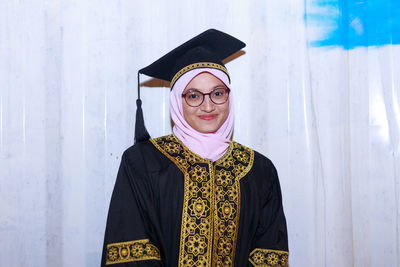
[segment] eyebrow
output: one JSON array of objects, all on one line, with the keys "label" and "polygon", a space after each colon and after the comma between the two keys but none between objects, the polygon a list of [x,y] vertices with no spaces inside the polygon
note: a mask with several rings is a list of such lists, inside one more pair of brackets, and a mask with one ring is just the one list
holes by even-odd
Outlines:
[{"label": "eyebrow", "polygon": [[[221,85],[217,85],[212,88],[211,91],[208,92],[210,92],[218,88],[223,88],[227,89],[228,87],[222,84]],[[194,90],[201,92],[199,89],[195,88],[190,88],[186,89],[181,93],[184,94],[191,90],[193,91]]]}]

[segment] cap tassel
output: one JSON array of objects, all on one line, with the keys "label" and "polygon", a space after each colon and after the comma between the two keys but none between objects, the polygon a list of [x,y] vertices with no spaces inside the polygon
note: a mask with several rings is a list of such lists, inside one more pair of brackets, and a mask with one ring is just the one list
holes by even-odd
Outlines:
[{"label": "cap tassel", "polygon": [[143,141],[150,139],[150,136],[144,124],[144,120],[142,108],[142,102],[140,98],[140,76],[139,78],[140,73],[138,71],[138,78],[137,76],[138,82],[138,97],[136,101],[136,105],[137,107],[136,112],[135,131],[135,143]]}]

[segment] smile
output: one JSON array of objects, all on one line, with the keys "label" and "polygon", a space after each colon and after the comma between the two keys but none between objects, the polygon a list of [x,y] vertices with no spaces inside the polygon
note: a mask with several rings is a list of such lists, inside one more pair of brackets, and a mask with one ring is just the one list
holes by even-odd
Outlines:
[{"label": "smile", "polygon": [[216,115],[200,115],[199,118],[203,120],[212,120],[216,118]]}]

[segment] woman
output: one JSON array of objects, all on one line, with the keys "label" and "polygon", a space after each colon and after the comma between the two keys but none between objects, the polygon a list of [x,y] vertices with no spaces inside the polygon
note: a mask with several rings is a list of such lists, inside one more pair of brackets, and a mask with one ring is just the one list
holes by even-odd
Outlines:
[{"label": "woman", "polygon": [[217,30],[208,30],[183,44],[139,72],[171,82],[170,105],[171,116],[174,123],[173,134],[149,140],[142,118],[139,99],[136,130],[136,144],[124,153],[111,201],[105,236],[102,265],[116,264],[125,266],[288,266],[288,250],[286,224],[282,206],[280,187],[276,171],[270,160],[258,153],[231,140],[233,128],[233,103],[228,72],[221,61],[244,47],[244,43],[231,36]]}]

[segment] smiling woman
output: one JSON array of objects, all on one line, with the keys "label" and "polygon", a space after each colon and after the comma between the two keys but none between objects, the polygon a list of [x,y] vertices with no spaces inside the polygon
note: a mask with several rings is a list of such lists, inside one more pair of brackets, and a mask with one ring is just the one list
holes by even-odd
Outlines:
[{"label": "smiling woman", "polygon": [[203,133],[213,133],[217,131],[227,119],[229,112],[230,102],[228,98],[229,94],[229,90],[221,80],[207,72],[203,72],[192,79],[186,87],[182,96],[186,100],[182,102],[182,108],[185,120],[190,125],[197,131]]},{"label": "smiling woman", "polygon": [[[170,103],[171,117],[174,123],[174,134],[190,149],[201,156],[213,160],[217,160],[227,151],[232,133],[234,116],[232,94],[230,93],[230,86],[229,77],[225,72],[218,69],[210,68],[198,68],[189,71],[182,75],[176,82],[172,88],[170,95]],[[197,102],[193,98],[195,91],[198,96]],[[220,100],[222,90],[226,92]],[[214,96],[218,92],[218,97]]]},{"label": "smiling woman", "polygon": [[233,129],[234,114],[230,79],[222,60],[244,47],[244,43],[229,35],[215,30],[208,30],[175,49],[149,66],[139,71],[150,76],[171,81],[170,105],[171,117],[174,123],[173,134],[148,140],[149,136],[144,126],[139,102],[135,132],[136,144],[124,152],[111,201],[104,243],[102,265],[117,264],[127,266],[288,266],[288,245],[285,215],[283,211],[280,187],[276,170],[271,161],[255,151],[231,140]]}]

